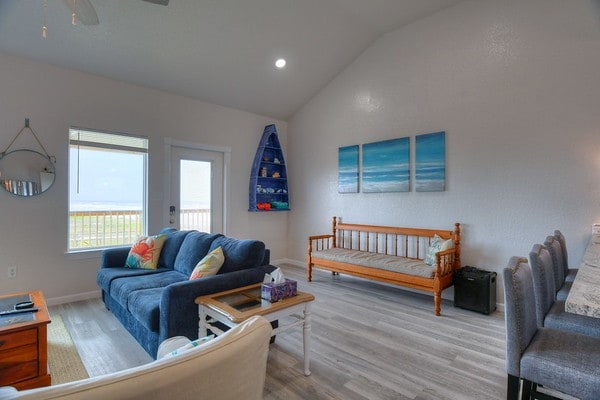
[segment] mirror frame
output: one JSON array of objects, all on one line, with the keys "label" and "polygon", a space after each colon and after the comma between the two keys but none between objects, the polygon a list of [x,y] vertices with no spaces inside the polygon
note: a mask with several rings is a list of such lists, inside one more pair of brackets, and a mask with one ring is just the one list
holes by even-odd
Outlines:
[{"label": "mirror frame", "polygon": [[[34,197],[42,194],[48,191],[54,184],[56,180],[56,170],[54,164],[51,157],[38,151],[33,150],[29,149],[16,149],[4,153],[0,153],[0,162],[8,156],[12,154],[23,152],[33,153],[38,155],[45,160],[47,160],[47,172],[52,174],[55,176],[49,186],[43,191],[37,193],[25,194],[16,193],[10,190],[6,187],[4,183],[4,179],[0,176],[0,187],[7,192],[15,196],[20,197]],[[14,181],[19,181],[15,179]]]}]

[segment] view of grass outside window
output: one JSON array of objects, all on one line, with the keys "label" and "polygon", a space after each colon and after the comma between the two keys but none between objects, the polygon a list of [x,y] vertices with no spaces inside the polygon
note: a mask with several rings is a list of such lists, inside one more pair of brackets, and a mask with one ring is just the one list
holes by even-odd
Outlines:
[{"label": "view of grass outside window", "polygon": [[132,244],[138,236],[146,233],[147,163],[147,154],[148,142],[147,138],[73,128],[69,131],[69,226],[68,251],[74,251]]}]

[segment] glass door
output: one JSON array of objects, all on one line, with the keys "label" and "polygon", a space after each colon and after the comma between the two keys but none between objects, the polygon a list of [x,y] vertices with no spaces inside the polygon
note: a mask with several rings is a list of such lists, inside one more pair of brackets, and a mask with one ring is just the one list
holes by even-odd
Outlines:
[{"label": "glass door", "polygon": [[169,209],[169,219],[170,225],[182,230],[197,230],[202,232],[223,233],[223,153],[219,152],[179,147],[172,147],[171,158],[171,203]]}]

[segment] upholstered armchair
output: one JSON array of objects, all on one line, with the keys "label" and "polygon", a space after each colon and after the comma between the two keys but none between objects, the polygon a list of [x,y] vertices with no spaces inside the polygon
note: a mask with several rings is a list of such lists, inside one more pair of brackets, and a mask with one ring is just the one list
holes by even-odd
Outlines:
[{"label": "upholstered armchair", "polygon": [[576,314],[565,311],[565,301],[556,300],[556,295],[554,275],[554,270],[550,254],[544,246],[537,244],[532,248],[529,256],[533,278],[534,293],[536,308],[536,319],[539,327],[546,327],[576,332],[591,336],[600,337],[600,318],[595,318]]},{"label": "upholstered armchair", "polygon": [[506,369],[508,376],[507,399],[518,399],[520,384],[522,380],[522,399],[537,398],[535,394],[539,385],[565,393],[583,400],[597,400],[600,392],[600,339],[578,333],[537,326],[532,274],[525,258],[512,257],[503,272],[505,303],[506,341]]},{"label": "upholstered armchair", "polygon": [[272,329],[268,321],[262,317],[254,317],[213,339],[176,355],[169,355],[145,365],[110,374],[43,388],[19,391],[11,387],[0,388],[0,398],[4,400],[19,399],[104,400],[108,399],[113,400],[125,399],[132,400],[200,400],[204,399],[211,400],[262,400],[265,379],[269,340],[271,335]]}]

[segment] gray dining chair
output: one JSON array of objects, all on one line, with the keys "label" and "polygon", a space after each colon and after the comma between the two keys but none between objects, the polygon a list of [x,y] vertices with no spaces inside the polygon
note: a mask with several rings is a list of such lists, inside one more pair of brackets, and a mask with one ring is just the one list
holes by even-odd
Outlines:
[{"label": "gray dining chair", "polygon": [[512,257],[503,272],[505,304],[507,394],[507,400],[515,400],[519,398],[519,388],[522,382],[522,399],[539,398],[543,394],[536,391],[540,385],[584,400],[597,400],[600,392],[600,339],[582,334],[537,326],[535,317],[536,311],[533,289],[532,272],[527,263],[527,259],[519,257]]},{"label": "gray dining chair", "polygon": [[569,268],[568,257],[568,253],[566,245],[566,240],[564,236],[560,230],[554,230],[554,237],[558,240],[561,245],[562,252],[563,256],[563,263],[565,278],[565,282],[573,282],[578,271],[578,269],[573,268]]},{"label": "gray dining chair", "polygon": [[556,300],[566,300],[570,291],[573,282],[565,282],[565,276],[564,259],[561,245],[558,239],[554,236],[548,236],[543,244],[548,250],[551,256],[553,268],[556,293]]},{"label": "gray dining chair", "polygon": [[538,327],[547,327],[579,333],[600,338],[600,318],[596,318],[580,315],[565,311],[565,301],[557,301],[555,297],[556,293],[554,282],[554,274],[551,256],[545,246],[536,243],[533,247],[529,255],[529,259],[533,278],[533,289],[535,301],[536,315],[536,319]]}]

